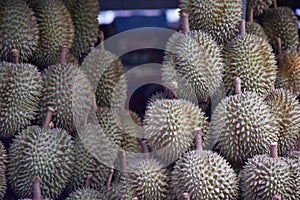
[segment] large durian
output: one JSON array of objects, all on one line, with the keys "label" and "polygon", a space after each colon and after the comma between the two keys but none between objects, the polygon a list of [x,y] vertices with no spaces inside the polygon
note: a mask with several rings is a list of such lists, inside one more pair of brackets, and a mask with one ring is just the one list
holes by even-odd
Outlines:
[{"label": "large durian", "polygon": [[270,39],[270,42],[275,50],[278,51],[277,46],[277,38],[281,38],[281,46],[282,50],[291,49],[295,49],[297,48],[299,44],[298,27],[298,21],[297,17],[293,11],[293,10],[287,7],[276,7],[278,8],[273,8],[267,11],[264,15],[261,20],[261,23],[266,33]]},{"label": "large durian", "polygon": [[217,144],[216,148],[219,149],[221,154],[229,161],[238,165],[243,163],[248,159],[258,154],[269,153],[269,144],[278,140],[278,134],[279,128],[275,117],[268,106],[264,101],[264,99],[254,92],[246,92],[241,94],[232,95],[222,100],[215,109],[212,115],[208,137],[210,142],[214,140],[213,145]]},{"label": "large durian", "polygon": [[269,38],[268,37],[264,31],[263,27],[258,23],[254,22],[246,22],[246,31],[247,33],[256,35],[268,41]]},{"label": "large durian", "polygon": [[6,192],[7,187],[6,172],[7,156],[6,151],[4,146],[0,141],[0,199],[3,199]]},{"label": "large durian", "polygon": [[224,78],[224,84],[227,94],[233,94],[234,90],[233,81],[235,77],[239,77],[242,81],[242,91],[254,91],[261,94],[266,94],[274,87],[276,78],[276,69],[277,69],[275,56],[273,52],[272,53],[272,48],[267,41],[255,35],[249,34],[243,34],[245,35],[240,35],[235,38],[227,43],[224,48],[225,71]]},{"label": "large durian", "polygon": [[279,129],[278,152],[280,156],[285,156],[292,150],[296,149],[298,142],[300,138],[300,105],[296,97],[287,90],[277,89],[270,92],[266,97],[265,101],[270,107],[272,112],[276,115],[276,119],[278,123]]},{"label": "large durian", "polygon": [[70,194],[70,196],[65,199],[67,200],[97,200],[102,199],[102,195],[99,191],[90,189],[79,189]]},{"label": "large durian", "polygon": [[69,134],[65,130],[56,128],[47,130],[36,126],[31,126],[17,135],[14,139],[8,151],[8,159],[7,172],[9,187],[17,194],[19,198],[32,198],[32,181],[35,176],[41,177],[41,189],[42,195],[53,199],[57,198],[66,186],[71,176],[74,156],[73,147],[73,143]]},{"label": "large durian", "polygon": [[21,62],[25,62],[31,57],[38,46],[39,33],[36,19],[34,16],[33,10],[27,6],[25,1],[15,0],[1,0],[0,3],[0,60],[5,61],[11,61],[10,59],[11,51],[14,49],[18,49],[19,53],[19,58]]},{"label": "large durian", "polygon": [[195,96],[198,102],[206,102],[210,96],[220,88],[222,81],[224,66],[222,57],[221,48],[210,35],[202,31],[193,31],[186,34],[178,33],[174,33],[170,38],[166,46],[164,60],[162,68],[162,80],[171,88],[174,81],[180,86],[177,90],[178,98],[183,97],[188,91]]},{"label": "large durian", "polygon": [[0,62],[0,92],[1,96],[0,101],[0,138],[9,138],[27,126],[30,125],[31,121],[35,119],[38,109],[39,99],[41,94],[42,86],[42,79],[41,75],[36,67],[30,64],[22,63],[16,63]]},{"label": "large durian", "polygon": [[54,65],[58,63],[60,58],[61,46],[65,45],[70,48],[72,46],[74,37],[74,28],[71,16],[69,12],[62,2],[58,0],[43,0],[39,1],[34,1],[33,7],[38,24],[39,28],[39,34],[40,36],[39,41],[38,48],[31,60],[32,63],[43,69],[51,65]]},{"label": "large durian", "polygon": [[295,50],[291,50],[293,51],[287,51],[283,53],[278,56],[278,69],[276,83],[276,88],[283,88],[288,89],[298,96],[300,95],[300,57],[297,51]]},{"label": "large durian", "polygon": [[248,0],[247,3],[247,7],[251,7],[253,10],[254,16],[258,16],[262,14],[267,10],[269,10],[271,5],[272,5],[274,0]]},{"label": "large durian", "polygon": [[179,12],[188,14],[189,18],[190,26],[192,30],[202,30],[209,33],[220,43],[224,43],[228,40],[234,37],[236,32],[239,25],[240,20],[242,16],[242,1],[238,0],[226,0],[222,1],[206,0],[184,0],[180,2],[179,8],[182,10]]},{"label": "large durian", "polygon": [[191,200],[206,199],[213,199],[217,200],[228,199],[233,200],[238,198],[238,183],[237,176],[234,171],[225,159],[216,153],[208,151],[202,151],[194,150],[184,154],[176,163],[171,177],[171,185],[177,199],[183,199],[183,193],[189,193]]},{"label": "large durian", "polygon": [[117,56],[106,50],[102,48],[98,47],[98,48],[93,49],[85,59],[81,66],[81,67],[86,74],[93,85],[93,88],[96,94],[96,101],[99,107],[100,106],[115,108],[121,108],[124,104],[127,97],[127,81],[125,77],[124,72],[123,66],[120,60]]}]

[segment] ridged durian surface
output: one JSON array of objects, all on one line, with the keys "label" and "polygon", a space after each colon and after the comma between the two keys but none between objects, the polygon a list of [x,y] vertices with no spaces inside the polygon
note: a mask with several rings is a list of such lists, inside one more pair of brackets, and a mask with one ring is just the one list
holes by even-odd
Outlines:
[{"label": "ridged durian surface", "polygon": [[102,198],[102,196],[100,192],[96,190],[88,189],[79,189],[70,194],[70,196],[65,200],[98,200]]},{"label": "ridged durian surface", "polygon": [[263,28],[259,23],[253,22],[246,22],[246,31],[247,33],[256,35],[262,38],[267,41],[269,40],[269,39],[265,32]]},{"label": "ridged durian surface", "polygon": [[7,186],[7,182],[6,178],[7,166],[6,168],[7,162],[7,155],[6,150],[1,141],[0,144],[0,198],[3,199],[6,192]]},{"label": "ridged durian surface", "polygon": [[258,16],[262,14],[267,10],[270,9],[271,5],[273,4],[273,0],[248,0],[247,3],[247,7],[252,7],[253,9],[254,16]]}]

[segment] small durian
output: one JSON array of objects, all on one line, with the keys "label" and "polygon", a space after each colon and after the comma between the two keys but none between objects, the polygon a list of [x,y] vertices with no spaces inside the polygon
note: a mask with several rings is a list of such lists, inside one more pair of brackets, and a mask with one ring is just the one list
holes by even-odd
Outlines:
[{"label": "small durian", "polygon": [[35,1],[33,4],[33,8],[37,21],[39,29],[39,35],[40,35],[37,49],[34,56],[32,57],[30,61],[37,66],[42,69],[55,64],[59,63],[61,48],[62,45],[65,45],[70,48],[72,46],[74,38],[74,28],[71,16],[69,12],[65,6],[61,1],[57,0],[43,0],[39,1]]},{"label": "small durian", "polygon": [[180,12],[188,14],[190,23],[191,30],[202,30],[209,33],[221,44],[225,43],[228,40],[232,39],[237,31],[242,14],[242,1],[238,0],[225,0],[221,1],[205,0],[184,0],[180,2]]},{"label": "small durian", "polygon": [[226,92],[229,95],[234,93],[234,89],[233,82],[235,77],[239,77],[242,81],[242,91],[252,91],[256,92],[260,94],[266,94],[274,87],[276,78],[276,72],[277,68],[275,56],[270,45],[267,41],[260,37],[255,35],[249,34],[244,34],[238,36],[234,39],[230,41],[225,45],[224,50],[225,69],[224,76],[224,84]]},{"label": "small durian", "polygon": [[300,57],[297,51],[295,50],[291,50],[293,51],[287,51],[283,53],[278,56],[278,69],[276,83],[276,88],[283,88],[288,89],[298,96],[300,95]]},{"label": "small durian", "polygon": [[1,0],[0,3],[0,60],[5,61],[11,62],[10,57],[12,49],[18,49],[19,53],[19,60],[22,62],[26,62],[31,57],[38,46],[39,32],[36,18],[34,16],[33,10],[27,6],[25,1],[15,0]]},{"label": "small durian", "polygon": [[298,28],[298,19],[294,12],[291,8],[287,7],[276,7],[278,8],[273,8],[267,11],[263,16],[261,20],[261,24],[263,27],[270,40],[270,42],[275,50],[278,52],[280,51],[277,46],[277,38],[280,38],[282,43],[281,46],[281,50],[294,49],[298,48],[299,43]]},{"label": "small durian", "polygon": [[250,6],[253,10],[254,16],[258,16],[263,14],[267,9],[268,11],[273,3],[273,0],[249,0],[247,1],[247,5],[248,9]]},{"label": "small durian", "polygon": [[254,22],[246,22],[246,31],[247,33],[256,35],[262,38],[267,41],[269,40],[269,39],[265,32],[264,31],[263,27],[258,23]]},{"label": "small durian", "polygon": [[79,189],[70,194],[70,196],[65,199],[67,200],[97,200],[102,199],[102,195],[99,191],[91,189]]},{"label": "small durian", "polygon": [[270,106],[271,110],[275,115],[279,126],[278,152],[280,156],[285,156],[292,150],[296,149],[298,142],[300,138],[300,105],[298,101],[294,95],[290,91],[282,89],[277,89],[271,91],[265,98],[266,103]]},{"label": "small durian", "polygon": [[71,175],[74,160],[73,143],[69,134],[65,130],[56,128],[52,129],[41,128],[37,126],[32,126],[16,135],[8,151],[8,156],[7,175],[10,188],[17,194],[18,198],[31,198],[33,194],[32,189],[32,181],[35,176],[41,177],[41,188],[42,196],[56,199],[66,187]]}]

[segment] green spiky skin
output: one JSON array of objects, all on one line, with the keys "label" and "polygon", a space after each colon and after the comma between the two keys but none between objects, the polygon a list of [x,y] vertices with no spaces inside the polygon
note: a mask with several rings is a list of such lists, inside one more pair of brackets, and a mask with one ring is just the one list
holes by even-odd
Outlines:
[{"label": "green spiky skin", "polygon": [[298,27],[298,20],[293,10],[287,7],[276,7],[278,8],[273,8],[267,11],[263,17],[261,21],[261,23],[266,33],[270,39],[270,42],[275,50],[278,52],[276,39],[279,38],[281,39],[281,44],[282,50],[291,49],[295,49],[297,48],[299,44]]},{"label": "green spiky skin", "polygon": [[253,12],[254,16],[258,16],[263,14],[266,10],[270,9],[270,7],[273,3],[273,0],[248,0],[247,3],[247,7],[251,7],[253,8]]},{"label": "green spiky skin", "polygon": [[89,54],[82,63],[81,67],[88,76],[89,79],[93,85],[96,96],[98,106],[101,106],[115,108],[121,108],[124,104],[127,97],[127,81],[124,75],[124,71],[123,66],[119,58],[115,55],[108,51],[99,48],[95,48]]},{"label": "green spiky skin", "polygon": [[169,199],[168,192],[169,188],[168,181],[168,177],[166,171],[161,164],[157,161],[153,159],[146,160],[142,159],[140,160],[136,160],[136,162],[131,162],[128,167],[129,172],[124,175],[123,180],[126,184],[127,189],[133,196],[139,198],[137,199],[152,200]]},{"label": "green spiky skin", "polygon": [[0,106],[1,110],[0,115],[0,120],[1,124],[0,129],[0,138],[10,138],[22,129],[29,125],[33,119],[35,119],[38,110],[39,98],[41,94],[42,84],[42,79],[41,75],[36,67],[32,65],[23,63],[17,64],[2,62],[4,63],[0,63],[0,89],[1,95]]},{"label": "green spiky skin", "polygon": [[284,53],[278,57],[278,69],[276,83],[276,88],[283,88],[288,89],[298,96],[300,95],[300,57],[297,51],[293,50],[294,51],[288,51]]},{"label": "green spiky skin", "polygon": [[42,0],[35,3],[33,8],[36,16],[39,28],[39,32],[40,36],[39,41],[38,48],[35,54],[31,59],[31,62],[36,65],[40,68],[43,69],[51,65],[55,65],[59,62],[61,50],[62,46],[65,45],[70,48],[72,46],[74,37],[74,28],[71,16],[67,9],[61,1],[55,0]]},{"label": "green spiky skin", "polygon": [[254,22],[250,23],[252,22],[246,22],[246,31],[247,33],[256,35],[268,41],[269,39],[265,32],[263,28],[259,23]]},{"label": "green spiky skin", "polygon": [[66,200],[98,200],[102,198],[101,193],[96,190],[88,189],[81,189],[77,190],[71,194],[70,195]]},{"label": "green spiky skin", "polygon": [[287,162],[280,158],[272,158],[267,155],[258,155],[248,160],[242,171],[241,171],[239,175],[241,186],[241,190],[243,199],[247,200],[254,199],[271,199],[276,194],[281,196],[281,199],[296,199],[294,195],[295,182],[293,173],[289,169],[290,167]]},{"label": "green spiky skin", "polygon": [[238,195],[238,181],[237,176],[234,171],[230,166],[225,159],[216,153],[208,151],[191,151],[186,153],[177,161],[171,176],[171,185],[177,199],[183,199],[182,195],[186,192],[190,194],[190,200],[207,199],[214,199],[219,200],[224,199],[228,199],[232,200],[237,199]]},{"label": "green spiky skin", "polygon": [[41,185],[42,196],[49,197],[54,199],[57,198],[66,186],[71,176],[71,172],[73,164],[74,155],[73,148],[73,143],[70,136],[65,130],[59,129],[53,129],[45,130],[35,126],[31,126],[16,136],[8,152],[8,169],[7,173],[9,185],[18,196],[20,198],[31,198],[33,194],[32,191],[32,181],[35,176],[39,176],[42,180]]},{"label": "green spiky skin", "polygon": [[74,189],[77,188],[84,187],[85,182],[89,174],[93,176],[91,180],[90,188],[92,189],[99,190],[104,187],[113,166],[114,162],[117,158],[117,151],[118,147],[114,146],[111,142],[105,135],[103,131],[99,126],[93,124],[89,124],[86,126],[81,128],[75,140],[75,153],[76,155],[72,175],[72,179],[71,183]]},{"label": "green spiky skin", "polygon": [[277,89],[272,91],[267,95],[265,100],[270,107],[273,113],[277,116],[276,118],[278,122],[279,127],[279,137],[278,146],[279,144],[278,152],[280,156],[286,156],[289,151],[296,149],[297,146],[300,139],[300,132],[299,134],[300,126],[300,104],[296,98],[298,98],[289,92],[289,91],[281,89]]},{"label": "green spiky skin", "polygon": [[3,199],[6,192],[7,187],[6,174],[6,172],[7,156],[6,151],[4,146],[1,141],[0,144],[0,199]]},{"label": "green spiky skin", "polygon": [[74,23],[75,31],[75,36],[73,45],[70,50],[70,53],[76,57],[79,57],[82,53],[86,53],[90,51],[90,47],[92,47],[97,40],[98,32],[99,31],[98,24],[98,20],[97,20],[99,12],[99,1],[97,0],[76,0],[72,5],[70,11]]},{"label": "green spiky skin", "polygon": [[[188,108],[195,108],[195,106],[191,106],[185,105],[189,102],[185,100],[168,100],[157,100],[147,106],[144,123],[145,135],[150,147],[151,147],[152,151],[156,151],[156,153],[163,161],[168,162],[172,162],[176,160],[180,155],[191,148],[193,144],[194,134],[194,130],[195,126],[196,126],[205,132],[207,124],[205,121],[206,119],[201,111],[187,111]],[[193,113],[199,113],[198,120],[200,121],[195,124],[193,122],[196,118],[196,116],[192,116]]]},{"label": "green spiky skin", "polygon": [[247,34],[243,35],[240,35],[231,41],[226,44],[224,48],[224,58],[226,65],[225,69],[224,82],[225,89],[227,94],[234,94],[234,87],[233,82],[236,76],[241,79],[241,83],[242,91],[254,91],[261,94],[266,94],[274,87],[276,78],[276,69],[277,69],[275,56],[273,52],[272,53],[272,48],[267,41],[255,35]]},{"label": "green spiky skin", "polygon": [[179,6],[181,10],[180,13],[185,13],[189,15],[189,21],[191,30],[202,30],[211,34],[219,43],[223,44],[228,40],[234,37],[240,22],[242,15],[242,1],[238,0],[226,0],[222,1],[202,0],[182,0]]},{"label": "green spiky skin", "polygon": [[[221,48],[208,33],[200,31],[193,31],[187,34],[176,33],[171,36],[166,46],[164,61],[162,69],[162,80],[169,86],[171,86],[172,82],[176,81],[180,88],[185,85],[189,85],[189,88],[181,88],[186,92],[188,90],[196,96],[199,101],[205,101],[221,86],[223,74],[224,66],[222,57]],[[180,94],[185,92],[178,92],[181,98]]]},{"label": "green spiky skin", "polygon": [[25,62],[32,56],[38,45],[39,33],[36,19],[32,10],[28,7],[24,1],[14,0],[2,0],[0,3],[0,60],[5,61],[11,61],[10,57],[12,49],[17,49],[19,54],[19,59],[21,62]]},{"label": "green spiky skin", "polygon": [[236,163],[243,164],[248,159],[258,154],[269,153],[269,145],[274,142],[278,142],[278,134],[279,128],[274,115],[272,114],[270,109],[262,97],[253,92],[246,92],[246,93],[229,96],[222,100],[216,107],[211,119],[210,128],[208,136],[209,138],[213,138],[215,144],[218,143],[216,148],[220,149],[220,153],[229,161],[232,163]]},{"label": "green spiky skin", "polygon": [[43,120],[47,112],[47,109],[49,106],[55,110],[53,114],[53,122],[56,126],[64,129],[71,133],[76,132],[76,128],[80,126],[92,109],[93,101],[93,94],[91,86],[88,79],[82,71],[76,65],[69,63],[65,65],[56,65],[50,66],[44,71],[43,76],[44,81],[42,98],[41,99],[41,112],[40,119]]}]

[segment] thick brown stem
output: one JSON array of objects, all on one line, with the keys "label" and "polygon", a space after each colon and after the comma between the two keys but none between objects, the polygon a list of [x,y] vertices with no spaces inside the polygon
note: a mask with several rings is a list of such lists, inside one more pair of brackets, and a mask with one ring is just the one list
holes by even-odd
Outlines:
[{"label": "thick brown stem", "polygon": [[188,14],[184,13],[183,12],[181,16],[182,20],[182,30],[184,34],[188,33],[190,32],[189,21]]},{"label": "thick brown stem", "polygon": [[234,80],[234,82],[235,94],[241,94],[242,93],[241,84],[241,79],[238,77],[237,76]]},{"label": "thick brown stem", "polygon": [[279,38],[276,38],[276,46],[278,53],[279,56],[283,55],[282,54],[282,47],[281,38],[277,37]]},{"label": "thick brown stem", "polygon": [[93,102],[93,108],[94,112],[97,112],[98,111],[98,107],[97,102],[96,95],[94,95]]},{"label": "thick brown stem", "polygon": [[247,17],[248,15],[248,22],[253,23],[253,20],[254,16],[253,18],[254,14],[253,15],[254,12],[253,7],[249,6],[247,12],[248,12]]},{"label": "thick brown stem", "polygon": [[48,107],[47,112],[45,119],[43,123],[43,129],[47,130],[49,128],[51,120],[52,120],[52,116],[54,111],[54,109],[50,107]]},{"label": "thick brown stem", "polygon": [[273,143],[270,145],[271,157],[274,158],[278,158],[277,143],[275,143],[277,142]]},{"label": "thick brown stem", "polygon": [[272,198],[272,200],[281,200],[281,196],[277,194],[278,195],[274,195]]},{"label": "thick brown stem", "polygon": [[40,186],[41,180],[41,178],[37,176],[36,175],[33,179],[33,200],[42,200],[42,195]]},{"label": "thick brown stem", "polygon": [[63,45],[61,51],[60,59],[60,63],[61,65],[65,65],[67,62],[67,56],[69,52],[69,50],[67,46],[65,45]]},{"label": "thick brown stem", "polygon": [[91,174],[89,174],[86,179],[85,182],[85,188],[90,188],[93,177],[93,175]]},{"label": "thick brown stem", "polygon": [[12,49],[11,54],[11,62],[17,64],[19,63],[19,53],[17,49]]},{"label": "thick brown stem", "polygon": [[273,8],[277,8],[277,0],[273,0]]},{"label": "thick brown stem", "polygon": [[149,156],[150,151],[148,146],[145,141],[141,138],[138,138],[138,141],[141,147],[142,152],[145,156],[146,160],[147,159],[151,158]]},{"label": "thick brown stem", "polygon": [[201,129],[199,128],[200,129],[195,129],[195,142],[196,150],[198,151],[202,151],[203,149],[202,140],[202,136],[203,134]]},{"label": "thick brown stem", "polygon": [[114,174],[114,170],[112,167],[110,173],[106,182],[106,187],[108,187],[108,189],[111,185],[112,179]]},{"label": "thick brown stem", "polygon": [[246,33],[246,23],[245,19],[243,19],[240,24],[239,30],[239,34],[241,35],[245,35]]},{"label": "thick brown stem", "polygon": [[127,162],[126,159],[126,152],[123,150],[119,150],[119,154],[118,154],[120,165],[120,166],[122,172],[126,172],[127,168],[126,163]]},{"label": "thick brown stem", "polygon": [[100,41],[100,46],[102,50],[105,50],[104,41],[105,38],[104,35],[103,31],[99,30],[99,41],[100,39],[99,43]]},{"label": "thick brown stem", "polygon": [[182,197],[183,195],[183,200],[190,200],[190,194],[188,193],[183,193]]}]

